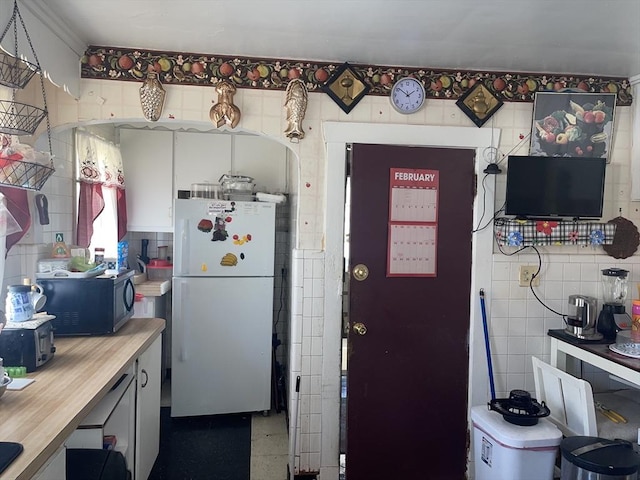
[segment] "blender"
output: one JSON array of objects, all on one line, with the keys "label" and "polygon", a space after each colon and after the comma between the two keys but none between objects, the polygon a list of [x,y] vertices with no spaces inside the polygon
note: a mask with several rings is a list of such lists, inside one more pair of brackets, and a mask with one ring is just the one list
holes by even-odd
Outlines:
[{"label": "blender", "polygon": [[625,309],[625,302],[627,294],[628,282],[628,271],[623,269],[614,268],[602,269],[603,303],[603,307],[598,317],[597,328],[598,332],[602,333],[605,339],[614,341],[618,331],[631,328],[631,318]]}]

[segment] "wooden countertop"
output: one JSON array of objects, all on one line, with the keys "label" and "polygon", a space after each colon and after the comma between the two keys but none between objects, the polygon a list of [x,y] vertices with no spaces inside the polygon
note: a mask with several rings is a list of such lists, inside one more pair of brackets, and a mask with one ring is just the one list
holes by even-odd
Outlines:
[{"label": "wooden countertop", "polygon": [[158,318],[135,318],[129,320],[116,334],[103,336],[65,337],[55,337],[54,342],[56,350],[53,358],[34,372],[28,374],[27,378],[34,378],[35,382],[20,391],[7,390],[0,399],[0,441],[20,442],[25,449],[0,476],[2,480],[30,479],[55,452],[142,352],[147,349],[165,327],[165,320]]}]

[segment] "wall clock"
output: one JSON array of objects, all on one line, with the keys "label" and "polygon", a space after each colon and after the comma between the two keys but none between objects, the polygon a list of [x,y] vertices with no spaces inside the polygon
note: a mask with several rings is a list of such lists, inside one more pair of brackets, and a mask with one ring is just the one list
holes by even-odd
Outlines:
[{"label": "wall clock", "polygon": [[406,114],[416,113],[424,104],[426,96],[424,86],[421,81],[413,77],[405,77],[398,80],[393,86],[391,91],[390,100],[392,105],[399,113]]}]

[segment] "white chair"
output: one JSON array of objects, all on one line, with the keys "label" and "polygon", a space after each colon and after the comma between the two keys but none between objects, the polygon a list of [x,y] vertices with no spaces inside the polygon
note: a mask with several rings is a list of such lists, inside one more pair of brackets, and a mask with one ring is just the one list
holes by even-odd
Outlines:
[{"label": "white chair", "polygon": [[548,419],[556,425],[562,432],[564,436],[595,436],[612,439],[623,439],[634,442],[638,441],[638,428],[640,424],[640,392],[627,390],[596,394],[595,399],[620,414],[627,419],[628,423],[615,423],[600,413],[596,413],[592,388],[589,382],[573,376],[546,363],[536,357],[532,356],[535,390],[535,397],[539,403],[544,401],[550,411]]}]

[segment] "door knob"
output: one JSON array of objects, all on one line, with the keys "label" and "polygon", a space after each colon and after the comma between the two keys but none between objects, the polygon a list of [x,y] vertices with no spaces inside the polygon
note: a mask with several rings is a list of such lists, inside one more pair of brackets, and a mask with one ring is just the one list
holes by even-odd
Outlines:
[{"label": "door knob", "polygon": [[358,281],[362,281],[366,279],[367,278],[369,274],[369,270],[367,266],[363,264],[359,264],[354,267],[353,268],[353,274],[354,278]]},{"label": "door knob", "polygon": [[358,322],[358,323],[353,324],[352,329],[359,335],[365,335],[367,332],[367,327],[362,323]]}]

